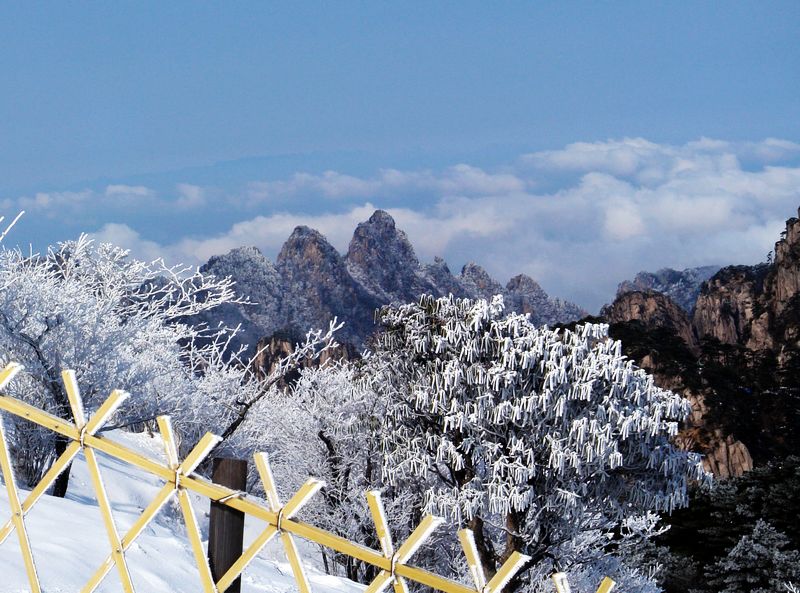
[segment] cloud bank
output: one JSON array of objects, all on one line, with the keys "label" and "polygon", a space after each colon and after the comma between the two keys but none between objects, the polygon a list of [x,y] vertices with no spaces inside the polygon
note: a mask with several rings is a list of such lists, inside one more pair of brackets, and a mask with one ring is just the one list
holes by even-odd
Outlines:
[{"label": "cloud bank", "polygon": [[[502,281],[522,271],[536,278],[551,294],[571,299],[593,312],[613,297],[617,283],[643,269],[678,268],[710,264],[753,263],[764,260],[788,217],[795,215],[800,201],[800,144],[772,138],[759,142],[729,142],[704,138],[681,145],[657,144],[638,137],[619,140],[571,144],[560,149],[521,155],[504,166],[492,169],[462,163],[440,170],[378,170],[374,175],[359,177],[341,171],[299,172],[285,179],[251,180],[238,188],[220,189],[180,182],[168,196],[140,186],[110,185],[100,191],[41,194],[16,200],[16,204],[51,212],[53,206],[81,211],[101,203],[108,209],[95,234],[99,238],[121,244],[143,258],[162,255],[167,259],[200,265],[212,256],[242,245],[256,245],[273,258],[295,226],[304,224],[318,229],[343,253],[355,227],[377,208],[387,209],[409,236],[423,261],[441,254],[456,271],[467,261],[477,261]],[[123,215],[134,205],[218,223],[208,233],[176,232],[171,240],[154,241],[158,221],[134,224]],[[236,220],[224,222],[231,211]]]}]

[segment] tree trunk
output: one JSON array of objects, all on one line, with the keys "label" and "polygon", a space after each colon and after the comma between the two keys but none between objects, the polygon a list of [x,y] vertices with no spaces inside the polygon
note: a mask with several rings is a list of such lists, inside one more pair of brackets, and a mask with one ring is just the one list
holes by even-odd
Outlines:
[{"label": "tree trunk", "polygon": [[[52,496],[62,498],[66,497],[72,463],[70,462],[59,475],[54,482],[52,489]],[[55,447],[56,459],[66,450],[69,440],[69,439],[60,435],[56,435]]]},{"label": "tree trunk", "polygon": [[[500,566],[509,559],[514,552],[523,552],[524,541],[519,534],[525,518],[524,512],[512,512],[506,515],[506,543],[502,555],[498,556],[489,538],[485,536],[483,519],[479,517],[472,518],[468,525],[472,531],[478,553],[487,581],[493,577]],[[520,576],[528,567],[524,567],[506,586],[501,593],[507,593],[519,589],[522,583]]]},{"label": "tree trunk", "polygon": [[511,557],[513,552],[523,552],[524,541],[520,535],[522,524],[524,520],[524,513],[511,511],[506,516],[506,547],[499,561],[501,564]]},{"label": "tree trunk", "polygon": [[473,533],[474,538],[479,557],[487,580],[492,578],[496,571],[496,554],[491,542],[486,536],[484,532],[484,523],[482,518],[476,516],[469,521],[468,526]]},{"label": "tree trunk", "polygon": [[[66,392],[57,377],[52,377],[53,372],[49,372],[49,379],[52,394],[57,405],[58,412],[58,416],[69,422],[74,422],[72,416],[70,404]],[[69,463],[55,480],[52,491],[52,496],[63,498],[66,496],[69,482],[72,463]],[[69,439],[59,434],[56,434],[54,447],[56,459],[65,451],[70,441]]]}]

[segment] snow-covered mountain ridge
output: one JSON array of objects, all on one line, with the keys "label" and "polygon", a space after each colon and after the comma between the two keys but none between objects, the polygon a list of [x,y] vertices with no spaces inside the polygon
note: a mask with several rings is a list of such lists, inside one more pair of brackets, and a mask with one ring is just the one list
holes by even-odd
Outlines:
[{"label": "snow-covered mountain ridge", "polygon": [[326,327],[333,316],[346,323],[338,335],[338,340],[362,347],[376,328],[374,318],[375,310],[385,304],[415,301],[421,294],[446,295],[451,293],[458,297],[487,298],[499,293],[504,295],[507,309],[529,314],[536,324],[566,323],[584,317],[587,313],[575,304],[551,297],[529,276],[519,274],[503,286],[492,278],[482,267],[474,263],[466,264],[458,276],[452,273],[443,259],[437,258],[428,265],[420,262],[406,234],[396,227],[394,219],[385,211],[377,210],[369,219],[357,226],[346,254],[341,256],[319,231],[304,226],[296,227],[283,246],[274,264],[255,247],[240,247],[226,254],[212,257],[200,270],[219,276],[231,276],[236,282],[237,291],[255,303],[251,305],[227,305],[202,319],[213,326],[220,322],[243,328],[238,343],[247,344],[252,354],[259,339],[289,328],[302,333],[313,327]]}]

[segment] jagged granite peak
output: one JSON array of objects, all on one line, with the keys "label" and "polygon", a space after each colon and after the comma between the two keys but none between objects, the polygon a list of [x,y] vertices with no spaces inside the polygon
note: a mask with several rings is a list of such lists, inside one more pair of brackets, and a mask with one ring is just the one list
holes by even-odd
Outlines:
[{"label": "jagged granite peak", "polygon": [[209,313],[201,320],[215,326],[221,321],[230,326],[241,325],[243,330],[236,344],[247,343],[251,354],[262,337],[295,328],[303,334],[311,328],[325,328],[334,316],[346,324],[336,337],[361,349],[376,329],[374,313],[381,305],[416,301],[422,293],[440,296],[451,294],[461,298],[490,298],[496,294],[504,295],[508,310],[529,313],[533,322],[552,324],[574,321],[586,315],[585,311],[570,303],[550,298],[533,279],[526,276],[515,277],[505,288],[497,282],[482,268],[474,263],[466,264],[458,277],[452,274],[444,259],[436,257],[432,263],[421,265],[406,234],[396,226],[394,219],[386,211],[378,210],[366,221],[358,225],[344,258],[319,231],[305,226],[297,226],[282,247],[274,265],[255,247],[240,247],[224,255],[212,257],[202,270],[220,276],[231,276],[237,283],[237,291],[257,304],[251,305],[227,305]]},{"label": "jagged granite peak", "polygon": [[489,299],[496,294],[505,294],[505,289],[498,282],[493,279],[483,267],[473,262],[469,262],[463,266],[459,278],[460,283],[472,298],[480,298]]},{"label": "jagged granite peak", "polygon": [[293,325],[303,328],[325,328],[334,317],[345,324],[339,334],[339,339],[361,346],[375,330],[374,311],[383,303],[352,277],[343,258],[321,233],[306,226],[298,226],[282,247],[277,259],[277,269],[283,280],[285,291],[281,309]]},{"label": "jagged granite peak", "polygon": [[654,273],[643,271],[638,273],[633,280],[626,280],[619,284],[617,291],[617,297],[625,293],[630,292],[653,290],[667,295],[678,305],[691,315],[701,288],[702,284],[709,279],[719,270],[721,266],[704,266],[680,270],[669,268],[663,268]]},{"label": "jagged granite peak", "polygon": [[345,260],[349,271],[363,286],[383,302],[390,303],[406,302],[416,300],[421,293],[439,293],[438,287],[431,283],[421,266],[407,235],[401,230],[397,229],[394,219],[384,210],[376,210],[369,220],[358,225],[351,240]]},{"label": "jagged granite peak", "polygon": [[458,280],[470,297],[490,299],[495,294],[503,294],[506,310],[529,315],[532,323],[554,325],[578,320],[589,314],[575,304],[559,299],[550,297],[535,280],[523,273],[514,277],[504,287],[494,280],[484,268],[471,261],[463,267]]},{"label": "jagged granite peak", "polygon": [[221,322],[229,327],[240,327],[240,331],[232,342],[232,346],[237,349],[241,346],[245,347],[247,356],[255,355],[256,345],[266,332],[272,332],[286,324],[286,319],[281,310],[283,282],[273,263],[264,256],[258,248],[250,246],[236,248],[225,254],[211,257],[208,262],[201,267],[199,271],[219,277],[231,277],[235,283],[234,289],[236,294],[249,300],[251,305],[238,305],[226,304],[214,310],[207,312],[197,318],[213,327]]},{"label": "jagged granite peak", "polygon": [[470,296],[460,281],[453,275],[444,259],[436,255],[433,263],[423,265],[423,273],[431,285],[435,287],[435,293],[444,296],[451,294],[459,298],[464,298]]},{"label": "jagged granite peak", "polygon": [[305,225],[300,225],[295,227],[290,235],[284,243],[278,255],[276,262],[279,265],[284,260],[295,257],[302,250],[308,248],[316,248],[333,252],[339,254],[320,232]]},{"label": "jagged granite peak", "polygon": [[533,323],[540,325],[553,325],[573,321],[587,316],[588,312],[574,304],[560,299],[550,297],[541,287],[538,283],[529,276],[524,274],[520,274],[510,279],[505,288],[504,295],[506,302],[506,309],[529,315]]},{"label": "jagged granite peak", "polygon": [[510,292],[516,292],[548,298],[547,294],[535,280],[529,276],[524,274],[520,274],[513,277],[507,282],[506,289]]}]

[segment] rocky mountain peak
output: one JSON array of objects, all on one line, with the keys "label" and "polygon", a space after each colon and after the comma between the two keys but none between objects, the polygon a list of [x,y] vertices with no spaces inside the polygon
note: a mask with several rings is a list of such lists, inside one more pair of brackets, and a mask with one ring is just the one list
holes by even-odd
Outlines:
[{"label": "rocky mountain peak", "polygon": [[241,325],[244,330],[241,337],[251,354],[260,339],[281,330],[304,332],[313,328],[324,328],[334,316],[346,324],[336,338],[362,348],[375,330],[374,311],[384,304],[416,301],[421,294],[448,295],[470,298],[490,298],[496,294],[503,294],[511,310],[530,312],[533,322],[550,324],[577,320],[586,314],[577,306],[549,297],[534,280],[526,276],[515,277],[505,289],[477,264],[467,264],[459,277],[453,275],[444,259],[438,257],[431,263],[421,264],[408,237],[396,224],[391,214],[379,209],[356,228],[344,258],[319,231],[306,226],[297,226],[282,247],[274,265],[255,247],[240,247],[224,255],[212,257],[202,269],[210,273],[234,278],[239,293],[248,297],[255,305],[225,305],[202,321],[214,325],[221,320],[229,326]]},{"label": "rocky mountain peak", "polygon": [[395,230],[396,225],[393,217],[387,212],[381,209],[377,209],[365,223],[360,223],[360,225],[366,225],[378,228],[380,227],[388,229]]},{"label": "rocky mountain peak", "polygon": [[433,263],[425,264],[422,269],[424,276],[437,290],[437,294],[445,296],[451,294],[459,298],[463,298],[469,296],[460,280],[452,274],[446,262],[443,258],[436,256]]},{"label": "rocky mountain peak", "polygon": [[218,277],[231,277],[235,283],[234,289],[238,296],[244,297],[250,301],[250,305],[240,305],[226,304],[200,315],[197,321],[204,322],[213,327],[221,322],[228,327],[240,327],[240,331],[231,344],[233,349],[244,348],[247,356],[255,354],[257,342],[264,336],[264,328],[281,327],[286,323],[285,316],[281,309],[281,302],[283,290],[283,279],[271,261],[266,258],[257,247],[238,247],[225,254],[211,257],[207,263],[200,268],[201,272],[212,274]]},{"label": "rocky mountain peak", "polygon": [[491,277],[485,269],[472,261],[463,266],[459,279],[469,292],[481,298],[489,299],[495,294],[500,294],[504,292],[503,287]]},{"label": "rocky mountain peak", "polygon": [[535,295],[542,295],[547,296],[545,292],[538,283],[529,276],[524,274],[519,274],[519,275],[512,277],[507,284],[506,288],[509,292],[516,293],[524,293],[530,296]]},{"label": "rocky mountain peak", "polygon": [[297,226],[283,246],[277,258],[277,269],[283,280],[285,293],[282,303],[282,310],[289,323],[305,330],[316,327],[325,327],[329,321],[335,317],[344,324],[338,339],[360,345],[375,329],[373,311],[383,303],[351,276],[344,259],[320,232],[305,226]]},{"label": "rocky mountain peak", "polygon": [[278,266],[291,264],[291,262],[305,262],[319,265],[323,262],[340,259],[339,253],[335,249],[319,231],[303,225],[295,228],[283,246],[277,257]]},{"label": "rocky mountain peak", "polygon": [[534,279],[524,274],[520,274],[510,279],[505,288],[504,293],[507,310],[529,315],[533,323],[538,324],[554,325],[566,318],[579,319],[588,315],[586,311],[574,304],[550,297]]},{"label": "rocky mountain peak", "polygon": [[271,262],[267,259],[257,247],[253,246],[241,246],[233,249],[226,254],[212,256],[207,263],[202,266],[199,271],[213,273],[220,268],[235,267],[243,265],[250,265],[258,267],[265,265],[272,266]]},{"label": "rocky mountain peak", "polygon": [[424,292],[437,293],[437,287],[426,277],[407,235],[396,227],[394,219],[385,211],[377,210],[369,220],[358,225],[351,240],[345,259],[349,272],[371,292],[384,302],[400,302],[413,301]]}]

